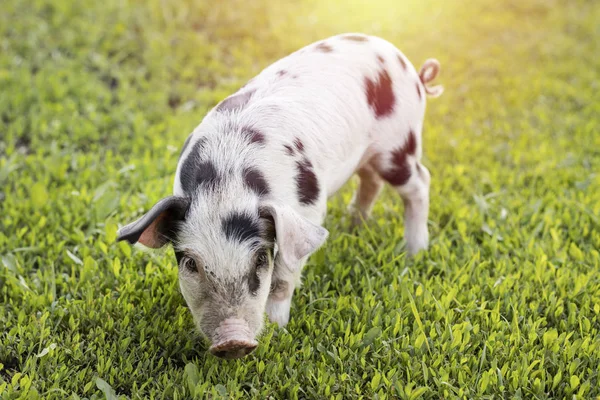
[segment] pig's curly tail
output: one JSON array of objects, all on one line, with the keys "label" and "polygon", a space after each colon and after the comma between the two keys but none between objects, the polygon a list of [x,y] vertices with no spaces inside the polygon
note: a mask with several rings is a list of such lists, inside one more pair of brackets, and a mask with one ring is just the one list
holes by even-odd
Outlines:
[{"label": "pig's curly tail", "polygon": [[443,86],[439,85],[430,87],[427,84],[435,79],[439,72],[440,68],[440,63],[435,59],[427,59],[422,66],[419,72],[419,76],[427,94],[432,97],[436,97],[440,96],[443,92]]}]

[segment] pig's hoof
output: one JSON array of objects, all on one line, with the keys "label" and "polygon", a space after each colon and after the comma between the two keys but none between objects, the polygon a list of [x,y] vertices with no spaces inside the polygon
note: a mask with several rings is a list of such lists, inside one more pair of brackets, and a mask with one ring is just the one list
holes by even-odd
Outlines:
[{"label": "pig's hoof", "polygon": [[424,240],[409,242],[407,246],[407,251],[409,256],[414,256],[418,253],[422,251],[426,251],[428,247],[428,240],[426,239],[422,239]]},{"label": "pig's hoof", "polygon": [[428,232],[426,228],[424,228],[411,233],[407,239],[407,250],[409,255],[413,256],[422,251],[427,250],[428,246],[429,238]]},{"label": "pig's hoof", "polygon": [[355,214],[353,214],[352,217],[350,225],[351,230],[355,230],[362,226],[365,222],[365,220],[363,216],[357,213]]},{"label": "pig's hoof", "polygon": [[422,251],[426,251],[428,247],[426,243],[422,244],[410,246],[407,247],[407,251],[409,256],[413,257],[415,256]]},{"label": "pig's hoof", "polygon": [[370,212],[364,211],[362,211],[358,209],[352,209],[350,213],[351,218],[350,222],[350,226],[351,230],[355,230],[361,227],[366,224],[370,216]]},{"label": "pig's hoof", "polygon": [[277,323],[281,327],[285,326],[289,321],[291,298],[280,301],[276,301],[269,299],[267,303],[266,310],[269,320],[273,323]]}]

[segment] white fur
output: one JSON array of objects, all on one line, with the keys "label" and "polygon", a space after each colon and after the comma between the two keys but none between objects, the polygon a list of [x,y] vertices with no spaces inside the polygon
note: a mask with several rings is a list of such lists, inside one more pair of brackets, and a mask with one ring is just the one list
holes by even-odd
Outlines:
[{"label": "white fur", "polygon": [[290,296],[281,301],[269,301],[266,307],[266,311],[270,321],[276,323],[280,326],[285,326],[289,322],[291,302],[292,297]]}]

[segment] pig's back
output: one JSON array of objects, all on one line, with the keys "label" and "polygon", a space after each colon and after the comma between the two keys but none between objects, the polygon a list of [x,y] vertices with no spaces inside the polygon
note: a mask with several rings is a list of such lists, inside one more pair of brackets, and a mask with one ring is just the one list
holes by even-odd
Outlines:
[{"label": "pig's back", "polygon": [[[395,138],[403,142],[403,136],[415,119],[421,121],[424,111],[424,96],[418,93],[419,77],[413,66],[394,45],[378,37],[355,34],[346,34],[336,36],[311,44],[272,64],[251,80],[243,90],[253,91],[252,101],[243,113],[257,119],[256,123],[270,130],[269,137],[281,136],[282,144],[292,135],[302,141],[309,157],[317,170],[329,196],[339,189],[350,177],[361,162],[371,154],[371,147],[389,147],[389,138]],[[262,108],[268,112],[258,112]]]},{"label": "pig's back", "polygon": [[218,174],[242,173],[249,166],[260,171],[269,187],[269,196],[293,207],[301,214],[319,224],[326,210],[326,199],[337,191],[352,175],[360,165],[373,155],[403,145],[411,129],[419,133],[424,109],[424,93],[419,92],[420,78],[409,61],[389,42],[376,37],[359,35],[339,35],[310,45],[276,62],[265,69],[244,87],[217,105],[196,129],[182,154],[176,175],[174,194],[182,193],[180,180],[184,162],[194,151],[194,144],[201,140],[204,151],[201,156],[217,166]]}]

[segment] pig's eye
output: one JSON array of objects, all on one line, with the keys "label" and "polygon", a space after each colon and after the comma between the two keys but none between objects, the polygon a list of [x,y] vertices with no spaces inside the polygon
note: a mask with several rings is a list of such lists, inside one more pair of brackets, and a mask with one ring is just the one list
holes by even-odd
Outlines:
[{"label": "pig's eye", "polygon": [[255,266],[248,277],[248,283],[250,291],[255,296],[260,285],[259,272],[268,267],[269,259],[268,254],[265,250],[261,250],[256,257]]},{"label": "pig's eye", "polygon": [[258,269],[268,266],[269,258],[268,259],[268,254],[266,251],[262,250],[258,255],[256,259],[256,268]]},{"label": "pig's eye", "polygon": [[255,296],[260,285],[260,280],[258,276],[257,269],[254,269],[248,277],[248,284],[251,294]]},{"label": "pig's eye", "polygon": [[192,258],[188,257],[184,257],[181,262],[181,266],[184,268],[189,272],[193,273],[197,273],[198,271],[196,263]]}]

